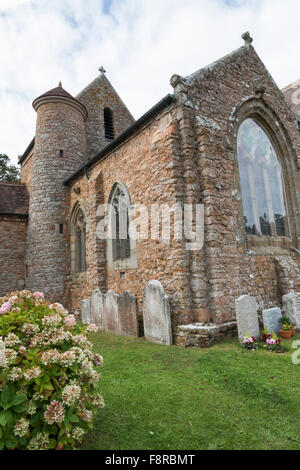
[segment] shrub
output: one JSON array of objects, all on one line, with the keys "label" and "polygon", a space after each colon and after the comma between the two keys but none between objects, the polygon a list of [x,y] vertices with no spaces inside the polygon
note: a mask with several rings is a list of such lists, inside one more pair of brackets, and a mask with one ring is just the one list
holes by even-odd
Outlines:
[{"label": "shrub", "polygon": [[87,332],[96,330],[95,324],[87,327],[78,324],[74,316],[69,314],[61,304],[45,302],[43,293],[36,292],[32,294],[28,291],[20,291],[0,299],[0,449],[26,449],[35,450],[73,448],[82,441],[83,435],[92,428],[94,416],[98,407],[104,406],[103,398],[97,390],[99,375],[94,366],[102,366],[103,361],[102,356],[92,353],[92,345],[87,338]]}]

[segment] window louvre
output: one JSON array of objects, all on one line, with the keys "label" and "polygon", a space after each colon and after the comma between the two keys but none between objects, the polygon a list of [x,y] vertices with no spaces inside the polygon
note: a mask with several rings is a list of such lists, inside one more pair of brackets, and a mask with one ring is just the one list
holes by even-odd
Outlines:
[{"label": "window louvre", "polygon": [[114,131],[113,114],[110,108],[105,108],[104,111],[104,125],[105,135],[105,139],[111,141],[114,139]]}]

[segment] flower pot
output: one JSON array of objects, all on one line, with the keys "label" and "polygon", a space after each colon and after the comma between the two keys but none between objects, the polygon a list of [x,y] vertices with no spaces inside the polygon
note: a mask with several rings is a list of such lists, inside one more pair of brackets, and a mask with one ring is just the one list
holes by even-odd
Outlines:
[{"label": "flower pot", "polygon": [[292,335],[292,330],[280,330],[279,332],[281,337],[284,339],[290,339]]},{"label": "flower pot", "polygon": [[292,338],[294,336],[296,331],[296,327],[294,327],[292,331],[292,336],[291,334]]}]

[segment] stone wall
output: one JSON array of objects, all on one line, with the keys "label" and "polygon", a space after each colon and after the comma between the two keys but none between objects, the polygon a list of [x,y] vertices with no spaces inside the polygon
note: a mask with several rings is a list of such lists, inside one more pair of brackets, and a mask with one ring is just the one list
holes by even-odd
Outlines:
[{"label": "stone wall", "polygon": [[32,183],[32,170],[33,156],[33,152],[31,152],[22,163],[21,170],[21,182],[25,184],[26,184],[27,189],[30,196],[31,193]]},{"label": "stone wall", "polygon": [[0,296],[4,295],[12,291],[23,289],[25,280],[25,266],[24,262],[26,247],[27,218],[19,215],[0,215]]},{"label": "stone wall", "polygon": [[104,74],[103,73],[75,97],[83,104],[84,104],[88,112],[88,117],[85,124],[87,140],[87,159],[91,158],[110,142],[105,140],[104,127],[104,117],[103,112],[105,107],[109,107],[113,113],[114,131],[115,137],[118,135],[133,123],[134,119]]},{"label": "stone wall", "polygon": [[65,212],[68,205],[68,194],[63,184],[64,179],[77,169],[84,162],[86,153],[86,144],[84,122],[84,118],[81,111],[82,105],[74,101],[74,106],[61,98],[54,97],[47,95],[44,102],[37,108],[37,121],[34,154],[32,164],[31,192],[27,241],[27,251],[26,262],[28,266],[28,276],[26,280],[26,288],[43,291],[49,299],[68,304],[66,285],[67,276],[70,270],[66,242],[69,238],[66,222]]},{"label": "stone wall", "polygon": [[[205,209],[205,242],[203,252],[192,254],[191,265],[192,286],[197,287],[193,293],[194,305],[194,321],[202,321],[209,317],[212,322],[223,323],[234,318],[234,300],[240,296],[249,293],[268,306],[281,304],[280,281],[275,261],[278,256],[293,260],[299,266],[300,256],[291,249],[299,248],[300,222],[299,216],[300,200],[300,181],[299,172],[300,138],[295,119],[284,97],[268,73],[252,46],[248,44],[215,63],[185,78],[174,75],[171,80],[175,94],[182,146],[182,157],[188,162],[189,178],[185,178],[186,186],[186,199],[203,202]],[[261,123],[272,140],[280,158],[286,190],[288,215],[291,226],[291,238],[279,237],[275,240],[270,237],[250,237],[245,234],[236,150],[237,129],[246,117],[252,117]],[[299,288],[300,277],[294,272],[294,288]]]},{"label": "stone wall", "polygon": [[[271,78],[252,46],[246,45],[220,61],[186,78],[175,75],[171,80],[175,95],[174,104],[154,118],[142,129],[120,145],[118,149],[97,162],[87,176],[82,176],[71,184],[71,210],[77,201],[82,205],[89,220],[87,247],[88,270],[84,278],[72,279],[71,289],[74,309],[79,307],[80,299],[90,294],[99,285],[104,292],[112,288],[118,293],[128,289],[137,297],[141,314],[141,298],[144,284],[154,278],[162,282],[169,297],[173,326],[194,323],[226,323],[235,319],[234,303],[237,298],[248,293],[256,297],[261,309],[280,304],[283,286],[282,270],[278,266],[278,257],[299,266],[299,255],[294,248],[299,248],[300,232],[300,221],[297,215],[300,208],[300,181],[297,155],[300,155],[300,136],[294,117],[284,97]],[[176,203],[204,204],[205,243],[202,250],[186,251],[183,244],[173,240],[170,245],[150,239],[137,242],[136,249],[138,264],[137,269],[118,270],[108,269],[105,244],[97,242],[94,231],[97,224],[96,207],[101,202],[107,202],[113,185],[118,180],[128,188],[132,204]],[[239,125],[248,115],[254,117],[264,125],[275,145],[281,162],[287,195],[287,205],[292,237],[250,237],[245,234],[242,210],[242,203],[236,152],[236,138]],[[286,275],[293,278],[294,289],[300,288],[300,274],[295,270]],[[79,197],[74,191],[77,187],[80,191]]]},{"label": "stone wall", "polygon": [[[138,261],[136,269],[109,269],[106,260],[106,244],[96,239],[96,226],[100,219],[95,215],[99,203],[108,203],[109,196],[115,182],[122,182],[128,189],[132,204],[144,204],[151,210],[151,204],[168,203],[171,207],[178,199],[177,181],[175,167],[181,165],[179,152],[174,155],[174,149],[177,145],[178,137],[176,123],[172,117],[172,109],[167,107],[137,133],[131,137],[118,148],[101,160],[89,171],[87,176],[81,177],[73,182],[70,189],[71,200],[70,215],[75,204],[79,203],[85,213],[87,222],[87,272],[82,275],[73,275],[71,282],[72,309],[79,309],[81,299],[90,296],[95,288],[100,287],[102,292],[112,289],[119,294],[127,289],[138,298],[139,313],[142,314],[142,297],[145,285],[150,279],[156,279],[163,284],[169,297],[174,321],[187,322],[190,318],[190,294],[188,280],[188,266],[186,262],[186,252],[182,246],[181,241],[171,240],[171,244],[151,239],[137,241],[136,251]],[[122,277],[121,272],[126,273]]]}]

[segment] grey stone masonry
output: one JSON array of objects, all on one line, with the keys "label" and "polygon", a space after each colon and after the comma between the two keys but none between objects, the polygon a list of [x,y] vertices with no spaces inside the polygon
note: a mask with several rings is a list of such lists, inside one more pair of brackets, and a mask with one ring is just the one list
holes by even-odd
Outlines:
[{"label": "grey stone masonry", "polygon": [[281,327],[280,322],[281,316],[282,318],[281,309],[279,308],[270,308],[272,309],[263,310],[263,317],[264,327],[268,328],[270,334],[273,334],[274,331],[276,335],[277,334],[278,334]]},{"label": "grey stone masonry", "polygon": [[258,319],[257,310],[257,303],[255,298],[249,295],[244,295],[240,297],[235,301],[236,318],[237,322],[239,340],[242,341],[247,332],[249,335],[254,337],[258,339],[260,335]]},{"label": "grey stone masonry", "polygon": [[96,324],[98,326],[102,329],[104,328],[104,296],[101,292],[100,289],[96,289],[93,293],[91,297],[91,317],[92,323]]},{"label": "grey stone masonry", "polygon": [[83,299],[81,302],[81,307],[82,323],[85,324],[90,324],[91,322],[91,303],[90,299]]},{"label": "grey stone masonry", "polygon": [[119,334],[120,330],[119,327],[119,322],[118,303],[119,295],[115,294],[114,290],[109,290],[104,297],[104,322],[106,331]]},{"label": "grey stone masonry", "polygon": [[139,333],[138,321],[137,298],[132,294],[128,291],[126,291],[120,295],[118,300],[118,304],[119,310],[118,309],[119,320],[119,324],[120,334],[125,336],[129,336],[138,337]]},{"label": "grey stone masonry", "polygon": [[283,310],[286,315],[296,327],[296,328],[299,332],[300,328],[300,293],[296,292],[293,292],[283,296],[282,300],[283,304]]},{"label": "grey stone masonry", "polygon": [[143,308],[144,328],[145,338],[150,341],[166,345],[172,345],[173,342],[172,337],[171,323],[169,301],[167,296],[161,283],[155,280],[150,280],[146,286],[143,296]]}]

